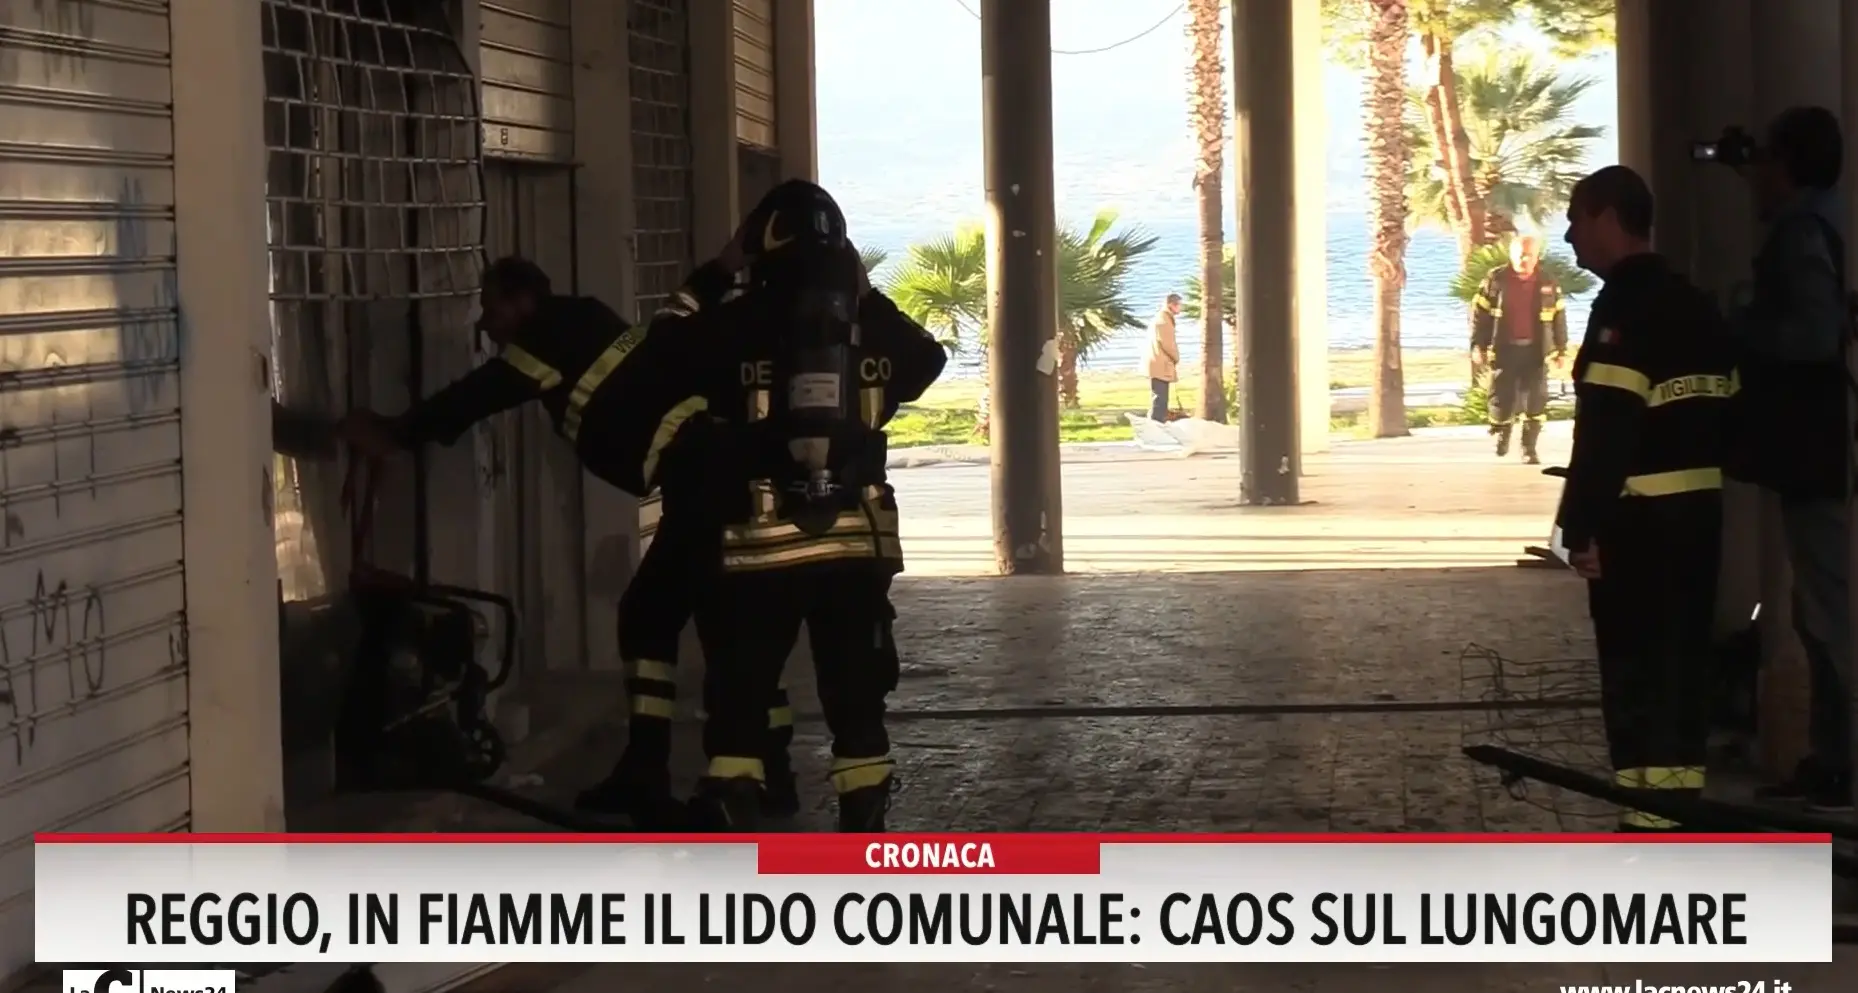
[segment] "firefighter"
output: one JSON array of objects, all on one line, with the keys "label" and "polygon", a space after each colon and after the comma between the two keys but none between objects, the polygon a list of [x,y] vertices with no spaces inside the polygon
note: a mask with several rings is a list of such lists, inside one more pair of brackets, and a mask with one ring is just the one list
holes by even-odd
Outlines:
[{"label": "firefighter", "polygon": [[[620,646],[629,701],[628,740],[623,754],[608,778],[577,796],[576,808],[593,814],[639,817],[663,806],[670,793],[670,763],[676,699],[675,675],[682,632],[691,619],[696,595],[720,556],[719,529],[691,507],[702,502],[702,493],[682,493],[676,477],[661,482],[660,522],[620,602]],[[793,715],[784,684],[777,688],[768,708],[768,730],[761,755],[767,775],[762,812],[775,817],[793,816],[800,806],[789,752],[793,734]],[[744,259],[738,237],[713,261],[697,269],[672,299],[657,327],[673,334],[679,318],[739,295]]]},{"label": "firefighter", "polygon": [[[662,481],[666,490],[701,493],[710,489],[699,476],[714,462],[698,454],[720,437],[718,426],[708,418],[698,382],[709,360],[690,340],[634,328],[597,299],[554,295],[546,274],[530,261],[512,257],[495,261],[482,276],[480,330],[500,348],[496,356],[397,417],[384,418],[366,409],[353,412],[339,425],[342,436],[363,453],[376,456],[433,442],[449,445],[487,417],[532,401],[541,401],[561,435],[572,443],[586,471],[636,497],[645,497]],[[638,826],[657,830],[683,826],[683,809],[670,792],[668,776],[668,725],[653,725],[664,731],[665,753],[650,754],[658,778],[641,775],[627,782],[623,810]],[[681,633],[683,618],[669,615],[656,630]],[[650,593],[662,603],[666,594],[656,587]]]},{"label": "firefighter", "polygon": [[[1696,795],[1703,788],[1712,699],[1709,671],[1720,549],[1722,473],[1729,402],[1737,387],[1731,343],[1714,303],[1649,250],[1654,201],[1642,178],[1623,166],[1609,166],[1581,180],[1571,195],[1568,238],[1580,265],[1604,279],[1574,366],[1577,399],[1574,443],[1558,519],[1573,568],[1587,580],[1600,668],[1604,722],[1617,783],[1628,791],[1675,797]],[[1624,810],[1621,831],[1670,831],[1679,825],[1650,811]]]},{"label": "firefighter", "polygon": [[1476,367],[1490,370],[1488,401],[1490,430],[1496,439],[1496,454],[1501,458],[1509,453],[1515,420],[1522,417],[1521,449],[1525,463],[1538,464],[1537,444],[1546,411],[1549,364],[1563,361],[1567,345],[1565,306],[1557,281],[1540,267],[1542,248],[1539,236],[1519,233],[1510,244],[1510,265],[1494,268],[1483,282],[1472,304],[1472,349]]},{"label": "firefighter", "polygon": [[[884,480],[882,428],[900,404],[914,400],[940,375],[947,357],[942,345],[874,289],[846,235],[843,214],[824,189],[792,180],[773,189],[744,221],[741,242],[752,246],[748,290],[733,301],[688,315],[678,333],[715,343],[715,351],[730,358],[731,373],[717,382],[710,409],[768,433],[722,500],[721,570],[698,603],[696,620],[706,662],[704,745],[710,762],[695,799],[695,812],[707,827],[750,831],[757,823],[766,771],[760,748],[767,705],[804,622],[832,744],[832,776],[841,831],[883,831],[894,771],[884,719],[885,698],[896,686],[899,666],[888,594],[891,579],[902,567],[894,492]],[[833,464],[850,481],[844,510],[826,514],[812,531],[804,529],[779,474],[794,461],[774,414],[802,389],[800,378],[776,382],[799,303],[809,298],[843,308],[840,324],[855,320],[858,337],[849,354],[857,383],[840,383],[867,440],[854,465]]]}]

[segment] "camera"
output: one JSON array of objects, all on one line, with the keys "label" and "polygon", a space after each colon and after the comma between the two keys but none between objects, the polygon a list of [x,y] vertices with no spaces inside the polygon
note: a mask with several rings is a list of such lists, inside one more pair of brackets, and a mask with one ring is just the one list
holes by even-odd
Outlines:
[{"label": "camera", "polygon": [[1730,126],[1715,141],[1693,142],[1691,149],[1692,161],[1718,164],[1734,168],[1747,165],[1754,161],[1759,146],[1754,137],[1739,127]]}]

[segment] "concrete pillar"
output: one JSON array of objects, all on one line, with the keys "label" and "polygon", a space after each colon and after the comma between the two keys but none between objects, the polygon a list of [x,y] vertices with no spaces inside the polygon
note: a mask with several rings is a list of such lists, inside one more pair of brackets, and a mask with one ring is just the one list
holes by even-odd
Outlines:
[{"label": "concrete pillar", "polygon": [[1673,5],[1652,0],[1619,0],[1617,15],[1620,161],[1635,170],[1649,183],[1656,201],[1655,248],[1681,270],[1689,271],[1694,255],[1690,179],[1694,170],[1687,154],[1692,139],[1686,89],[1689,82],[1692,4]]},{"label": "concrete pillar", "polygon": [[776,123],[783,178],[818,181],[815,47],[814,43],[814,0],[778,0],[773,5],[774,16]]},{"label": "concrete pillar", "polygon": [[[1840,111],[1842,70],[1839,0],[1763,0],[1755,6],[1751,27],[1753,74],[1753,115],[1748,125],[1759,134],[1769,119],[1788,106],[1816,104]],[[1762,758],[1769,774],[1786,775],[1807,752],[1809,678],[1804,652],[1793,629],[1790,574],[1777,499],[1764,493],[1758,500],[1756,539],[1758,543],[1762,638],[1764,663],[1761,691]]]},{"label": "concrete pillar", "polygon": [[[1851,237],[1850,232],[1858,232],[1858,196],[1852,192],[1858,188],[1858,127],[1855,114],[1842,114],[1847,210],[1848,208],[1846,273],[1858,273],[1858,238]],[[1841,13],[1840,48],[1843,54],[1841,67],[1842,107],[1858,109],[1858,0],[1844,0]],[[1851,727],[1858,728],[1858,663],[1854,663],[1854,671],[1847,688],[1851,695]],[[1858,583],[1851,589],[1853,634],[1850,644],[1858,646]],[[1852,528],[1852,563],[1850,575],[1858,575],[1858,528]],[[1858,732],[1852,738],[1853,768],[1858,770]],[[1850,352],[1847,361],[1856,363],[1852,374],[1858,378],[1858,352]],[[1849,415],[1858,423],[1858,403],[1848,397],[1852,409]],[[1858,520],[1858,503],[1848,508],[1851,520]],[[1858,779],[1853,782],[1854,796],[1858,799]],[[1857,430],[1850,436],[1858,438]]]},{"label": "concrete pillar", "polygon": [[698,263],[711,258],[733,235],[744,209],[739,203],[736,122],[736,87],[734,41],[734,12],[732,0],[690,0],[688,27],[690,35],[690,107],[693,198],[692,225]]},{"label": "concrete pillar", "polygon": [[1328,451],[1332,404],[1329,390],[1326,259],[1327,118],[1323,96],[1323,63],[1321,5],[1304,3],[1293,5],[1293,73],[1296,102],[1294,151],[1296,172],[1295,199],[1296,357],[1300,399],[1299,420],[1303,454]]},{"label": "concrete pillar", "polygon": [[1297,215],[1295,31],[1294,0],[1232,0],[1236,158],[1234,197],[1237,217],[1239,272],[1236,295],[1241,347],[1241,500],[1251,505],[1282,505],[1298,503],[1301,441],[1298,428],[1297,277]]},{"label": "concrete pillar", "polygon": [[[635,314],[633,277],[634,219],[630,107],[629,38],[625,6],[606,0],[572,0],[576,171],[574,175],[575,233],[575,282],[577,292],[598,297],[623,314]],[[638,501],[591,475],[583,475],[585,635],[589,668],[616,670],[621,667],[613,608],[629,580],[637,557]]]},{"label": "concrete pillar", "polygon": [[990,342],[992,501],[996,563],[1003,575],[1057,574],[1063,571],[1061,480],[1058,442],[1056,220],[1053,170],[1050,0],[982,0],[981,11],[985,191],[987,200],[988,302]]},{"label": "concrete pillar", "polygon": [[182,333],[181,375],[192,803],[192,829],[199,832],[281,831],[284,827],[276,552],[272,516],[271,353],[265,213],[266,144],[264,131],[260,4],[213,0],[174,0],[170,8],[178,292]]}]

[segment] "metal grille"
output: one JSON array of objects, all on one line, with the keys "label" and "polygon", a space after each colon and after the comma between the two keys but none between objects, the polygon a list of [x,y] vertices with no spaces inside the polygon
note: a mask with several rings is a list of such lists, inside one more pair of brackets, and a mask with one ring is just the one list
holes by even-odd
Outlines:
[{"label": "metal grille", "polygon": [[[415,0],[264,0],[263,40],[266,76],[267,197],[276,392],[280,401],[295,408],[335,413],[360,405],[398,408],[421,378],[427,342],[451,335],[469,356],[469,313],[483,259],[483,204],[479,115],[475,81],[441,5]],[[342,542],[330,540],[340,520],[339,481],[327,477],[330,468],[281,459],[276,497],[280,572],[287,598],[322,596],[347,570]],[[403,500],[397,514],[383,507],[378,532],[400,531],[415,509]],[[377,550],[383,559],[406,559],[405,537],[398,548]]]},{"label": "metal grille", "polygon": [[629,18],[631,117],[634,164],[636,247],[634,252],[637,317],[647,319],[681,283],[693,263],[691,204],[693,185],[689,105],[690,85],[688,0],[631,0]]}]

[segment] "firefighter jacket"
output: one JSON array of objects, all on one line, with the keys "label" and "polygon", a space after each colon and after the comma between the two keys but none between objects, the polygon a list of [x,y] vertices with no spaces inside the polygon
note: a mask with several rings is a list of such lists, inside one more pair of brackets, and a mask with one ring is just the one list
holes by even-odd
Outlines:
[{"label": "firefighter jacket", "polygon": [[1715,303],[1655,255],[1645,254],[1623,260],[1610,273],[1593,306],[1588,329],[1572,370],[1577,386],[1574,446],[1557,521],[1568,549],[1579,552],[1614,525],[1622,506],[1703,494],[1720,497],[1730,404],[1737,389],[1733,348]]},{"label": "firefighter jacket", "polygon": [[[778,516],[774,484],[746,463],[738,477],[740,488],[724,498],[720,512],[723,522],[723,570],[730,572],[766,571],[819,562],[854,560],[871,563],[887,574],[902,570],[895,491],[884,481],[881,451],[872,465],[860,467],[864,486],[857,509],[843,512],[825,535],[808,535]],[[768,418],[773,405],[774,363],[767,326],[779,318],[769,310],[768,297],[740,284],[722,294],[723,302],[705,306],[705,297],[714,297],[718,270],[705,265],[653,321],[653,336],[664,334],[700,344],[702,353],[714,359],[700,403],[719,421],[743,426]],[[948,359],[944,347],[879,291],[871,290],[859,302],[860,347],[854,356],[859,378],[859,410],[867,427],[881,429],[903,404],[919,398],[940,375]],[[699,292],[695,285],[708,280],[712,292]]]},{"label": "firefighter jacket", "polygon": [[536,315],[497,356],[410,409],[393,423],[400,442],[409,447],[427,442],[452,443],[477,422],[530,401],[541,401],[559,433],[573,444],[585,470],[635,497],[651,493],[665,449],[683,424],[704,408],[691,385],[697,377],[696,359],[674,338],[650,335],[647,328],[633,327],[599,300],[583,297],[552,297],[543,302]]},{"label": "firefighter jacket", "polygon": [[[1497,367],[1514,367],[1543,362],[1548,356],[1565,351],[1568,343],[1565,304],[1559,285],[1539,266],[1535,272],[1535,288],[1532,301],[1516,301],[1511,282],[1519,278],[1509,265],[1494,268],[1483,282],[1473,300],[1471,312],[1471,345],[1474,350],[1490,349]],[[1523,306],[1528,309],[1522,313],[1512,312],[1512,306]],[[1512,330],[1520,326],[1524,331],[1523,340]]]}]

